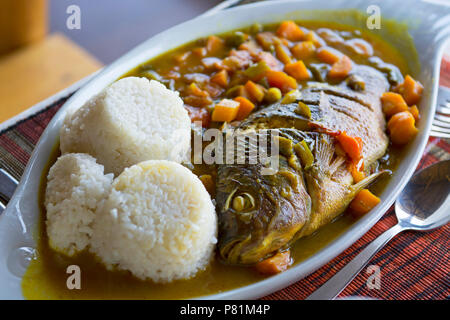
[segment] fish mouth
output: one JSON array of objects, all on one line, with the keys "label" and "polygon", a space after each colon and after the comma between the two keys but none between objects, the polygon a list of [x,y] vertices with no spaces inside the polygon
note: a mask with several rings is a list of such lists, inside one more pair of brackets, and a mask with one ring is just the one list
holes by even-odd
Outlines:
[{"label": "fish mouth", "polygon": [[246,236],[241,236],[230,239],[222,244],[219,248],[220,257],[228,264],[237,265],[253,265],[272,256],[285,247],[290,242],[276,234],[272,234],[264,236],[260,236],[255,239],[255,235],[251,233]]}]

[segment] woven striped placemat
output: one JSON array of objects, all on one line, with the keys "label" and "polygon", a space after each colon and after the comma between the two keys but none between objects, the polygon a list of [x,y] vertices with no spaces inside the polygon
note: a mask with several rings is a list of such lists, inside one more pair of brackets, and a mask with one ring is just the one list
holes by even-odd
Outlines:
[{"label": "woven striped placemat", "polygon": [[[381,285],[379,289],[372,289],[367,284],[369,274],[363,270],[340,295],[340,297],[351,296],[371,297],[381,299],[448,299],[450,295],[449,259],[450,235],[450,225],[425,233],[411,232],[407,231],[399,234],[390,242],[371,260],[370,264],[378,266],[381,272]],[[32,151],[43,131],[53,116],[69,97],[72,93],[68,94],[47,105],[42,105],[36,113],[28,115],[0,131],[0,167],[6,169],[15,179],[20,179]],[[264,299],[303,299],[317,289],[360,252],[367,244],[396,223],[395,215],[392,207],[377,224],[366,234],[343,253],[318,270],[307,277],[288,287],[263,298]],[[430,138],[424,154],[417,169],[423,168],[437,161],[450,159],[450,140]],[[450,59],[443,59],[441,71],[441,85],[450,86]]]}]

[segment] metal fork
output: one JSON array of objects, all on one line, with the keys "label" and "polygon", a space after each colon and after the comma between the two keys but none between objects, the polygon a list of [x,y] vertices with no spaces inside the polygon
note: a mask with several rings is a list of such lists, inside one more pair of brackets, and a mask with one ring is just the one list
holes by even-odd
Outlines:
[{"label": "metal fork", "polygon": [[[0,214],[2,213],[5,208],[5,206],[7,203],[11,198],[18,184],[18,181],[3,169],[0,168]],[[2,203],[2,198],[5,203]]]},{"label": "metal fork", "polygon": [[450,88],[440,86],[438,93],[438,101],[436,111],[431,129],[430,135],[435,137],[446,138],[450,138]]}]

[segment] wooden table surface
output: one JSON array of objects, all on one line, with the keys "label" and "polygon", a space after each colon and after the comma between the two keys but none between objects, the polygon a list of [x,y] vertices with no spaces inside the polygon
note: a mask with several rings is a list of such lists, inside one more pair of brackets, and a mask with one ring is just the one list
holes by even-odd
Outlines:
[{"label": "wooden table surface", "polygon": [[[219,0],[64,0],[49,0],[49,36],[42,41],[0,57],[0,123],[22,112],[33,105],[67,87],[113,61],[146,39],[170,27],[199,15],[220,2]],[[66,12],[71,5],[77,5],[80,10],[80,29],[68,29],[67,21],[71,14]]]}]

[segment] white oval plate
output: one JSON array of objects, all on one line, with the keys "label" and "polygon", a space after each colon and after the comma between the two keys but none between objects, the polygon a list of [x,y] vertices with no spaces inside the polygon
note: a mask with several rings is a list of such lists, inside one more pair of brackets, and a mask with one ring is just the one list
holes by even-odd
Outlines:
[{"label": "white oval plate", "polygon": [[[295,20],[318,20],[339,22],[361,28],[366,28],[365,20],[352,13],[336,13],[329,10],[341,10],[356,9],[364,13],[373,2],[353,0],[310,0],[300,1],[268,1],[234,8],[211,15],[202,16],[174,27],[153,37],[128,53],[106,68],[65,103],[49,124],[40,139],[26,168],[17,190],[0,219],[0,299],[22,299],[21,283],[22,265],[15,260],[23,256],[24,251],[17,251],[22,247],[36,247],[34,236],[39,218],[38,193],[41,175],[48,161],[51,151],[59,136],[59,129],[67,112],[72,112],[84,104],[87,100],[127,72],[142,63],[158,55],[192,40],[212,34],[216,34],[250,25],[256,22],[264,24],[278,22],[287,18]],[[424,95],[419,107],[422,117],[419,126],[419,134],[408,148],[406,156],[394,174],[381,196],[381,203],[368,214],[357,222],[344,234],[313,256],[282,273],[251,285],[205,297],[211,299],[251,299],[263,296],[285,287],[299,280],[324,265],[351,245],[371,228],[389,208],[414,171],[420,159],[426,144],[434,112],[439,78],[440,61],[443,53],[444,45],[450,34],[450,5],[439,1],[409,1],[386,0],[377,3],[382,15],[380,30],[373,30],[401,50],[409,61],[417,61],[414,52],[405,40],[408,32],[414,41],[421,67],[416,64],[411,63],[410,67],[414,76],[425,85]],[[405,27],[391,33],[392,29],[386,27],[389,23],[388,19],[403,22]]]}]

